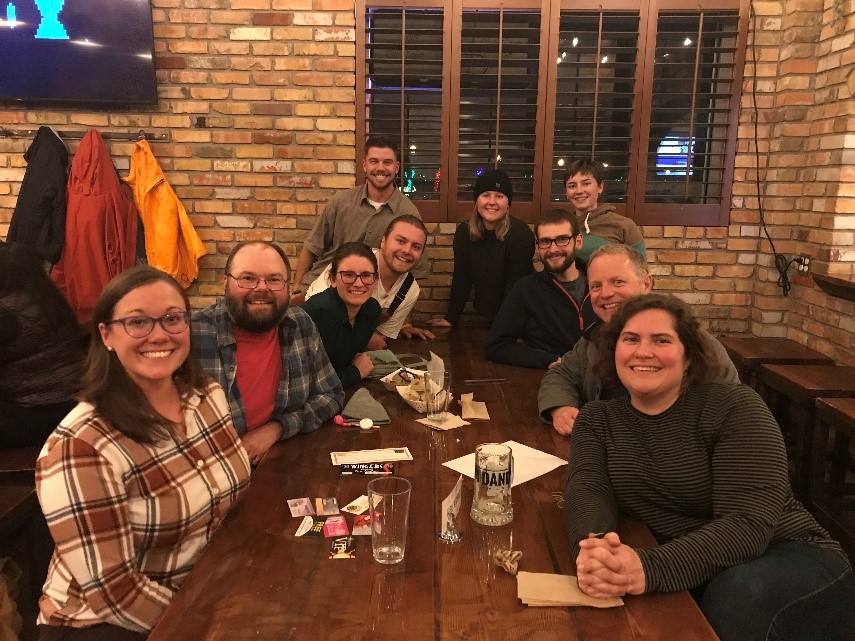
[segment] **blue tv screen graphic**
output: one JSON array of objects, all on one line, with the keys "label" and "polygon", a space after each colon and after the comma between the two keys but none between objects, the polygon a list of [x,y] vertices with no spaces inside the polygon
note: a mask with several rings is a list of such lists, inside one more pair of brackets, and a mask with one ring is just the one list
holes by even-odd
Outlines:
[{"label": "blue tv screen graphic", "polygon": [[0,100],[21,100],[25,101],[153,104],[157,102],[154,61],[151,7],[148,0],[0,0]]},{"label": "blue tv screen graphic", "polygon": [[[688,137],[682,136],[667,135],[660,142],[657,148],[656,163],[656,176],[681,176],[692,175],[693,171],[689,159],[690,142]],[[694,151],[694,139],[691,144],[692,153]]]}]

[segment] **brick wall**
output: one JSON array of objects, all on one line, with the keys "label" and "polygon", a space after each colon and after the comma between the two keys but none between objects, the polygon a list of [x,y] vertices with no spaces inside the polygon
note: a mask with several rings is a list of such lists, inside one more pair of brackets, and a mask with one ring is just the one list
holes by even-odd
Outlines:
[{"label": "brick wall", "polygon": [[[356,159],[354,97],[354,13],[352,0],[153,0],[160,103],[154,108],[117,113],[19,109],[0,105],[0,126],[24,130],[48,123],[61,130],[145,131],[168,134],[168,142],[153,142],[152,148],[212,254],[201,260],[200,280],[191,289],[194,305],[204,305],[220,292],[219,275],[229,248],[238,240],[260,238],[278,241],[294,257],[308,229],[333,190],[353,185]],[[792,275],[793,288],[788,298],[781,296],[769,244],[762,236],[755,179],[759,176],[766,223],[778,251],[789,258],[802,252],[813,257],[813,269],[855,280],[855,168],[855,117],[849,114],[855,89],[855,16],[851,0],[757,0],[751,39],[756,44],[756,85],[760,155],[759,173],[754,161],[752,87],[755,67],[749,52],[739,134],[732,213],[729,227],[644,227],[658,290],[674,292],[692,303],[713,332],[790,336],[846,363],[855,364],[855,304],[822,293],[810,277]],[[426,283],[418,311],[423,315],[443,313],[448,293],[454,223],[429,224],[434,276]],[[24,169],[22,154],[30,140],[0,138],[0,237],[5,237]],[[132,143],[110,142],[110,149],[119,170],[126,170]]]}]

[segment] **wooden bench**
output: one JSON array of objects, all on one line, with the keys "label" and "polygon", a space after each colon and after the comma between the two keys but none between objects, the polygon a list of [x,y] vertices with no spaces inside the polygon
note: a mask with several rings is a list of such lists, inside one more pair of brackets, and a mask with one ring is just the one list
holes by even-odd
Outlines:
[{"label": "wooden bench", "polygon": [[738,337],[724,336],[719,338],[720,343],[724,346],[735,366],[743,383],[754,386],[754,378],[760,365],[765,364],[812,365],[834,365],[833,359],[790,339],[775,337]]},{"label": "wooden bench", "polygon": [[35,641],[38,637],[36,626],[38,604],[53,549],[53,542],[36,496],[34,475],[35,463],[40,448],[35,447],[0,451],[0,557],[11,559],[21,571],[16,587],[17,594],[15,599],[18,611],[22,618],[22,630],[19,636],[20,641]]},{"label": "wooden bench", "polygon": [[759,367],[756,377],[758,390],[768,404],[784,433],[785,439],[793,452],[791,460],[793,467],[792,472],[793,488],[797,498],[807,503],[810,483],[816,414],[815,399],[822,397],[846,398],[855,396],[855,366],[815,365],[774,365],[764,364]]},{"label": "wooden bench", "polygon": [[845,548],[851,559],[855,562],[855,457],[851,449],[855,439],[855,398],[819,398],[816,402],[816,427],[814,436],[812,473],[808,506],[818,520]]},{"label": "wooden bench", "polygon": [[30,484],[34,486],[35,463],[41,448],[37,447],[25,447],[16,449],[0,450],[0,485],[16,484]]}]

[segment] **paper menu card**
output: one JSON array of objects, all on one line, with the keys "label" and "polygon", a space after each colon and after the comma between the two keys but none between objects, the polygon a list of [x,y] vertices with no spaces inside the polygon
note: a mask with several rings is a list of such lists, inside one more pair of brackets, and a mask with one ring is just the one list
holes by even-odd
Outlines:
[{"label": "paper menu card", "polygon": [[364,450],[341,452],[331,452],[330,454],[333,465],[340,465],[344,463],[352,463],[389,462],[403,460],[414,460],[407,446],[400,448],[391,448]]},{"label": "paper menu card", "polygon": [[[513,457],[513,474],[512,487],[516,486],[545,474],[568,462],[558,457],[524,445],[512,440],[503,443],[512,449]],[[442,465],[474,479],[475,452],[469,454],[447,462]]]},{"label": "paper menu card", "polygon": [[533,573],[521,571],[517,573],[517,594],[519,599],[529,606],[584,606],[600,608],[609,608],[623,605],[622,599],[618,597],[612,598],[594,598],[583,593],[579,587],[575,576],[551,574],[547,573]]}]

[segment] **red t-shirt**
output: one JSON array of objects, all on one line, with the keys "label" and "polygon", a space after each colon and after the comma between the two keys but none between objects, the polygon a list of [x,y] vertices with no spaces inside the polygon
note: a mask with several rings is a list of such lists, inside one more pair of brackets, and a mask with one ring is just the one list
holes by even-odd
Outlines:
[{"label": "red t-shirt", "polygon": [[236,381],[244,407],[247,427],[247,431],[252,431],[269,421],[275,405],[275,400],[282,372],[282,366],[279,342],[278,327],[262,334],[249,332],[233,327],[233,333],[237,344],[236,359],[237,364]]}]

